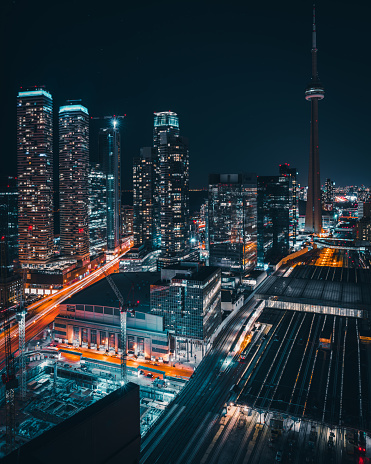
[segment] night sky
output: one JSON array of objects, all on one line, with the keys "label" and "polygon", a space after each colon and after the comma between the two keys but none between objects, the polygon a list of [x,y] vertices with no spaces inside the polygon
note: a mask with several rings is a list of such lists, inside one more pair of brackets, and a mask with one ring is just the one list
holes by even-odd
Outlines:
[{"label": "night sky", "polygon": [[[206,187],[208,173],[251,171],[261,175],[278,174],[277,164],[287,162],[298,169],[300,182],[306,184],[309,152],[310,103],[304,100],[304,90],[311,74],[311,27],[312,1],[265,2],[197,1],[106,2],[80,1],[67,2],[14,1],[2,0],[1,23],[2,64],[1,173],[16,174],[16,95],[20,86],[44,84],[53,96],[56,117],[58,107],[68,99],[81,99],[91,115],[128,114],[122,126],[123,156],[123,188],[131,188],[132,157],[137,155],[141,146],[152,145],[153,112],[171,110],[179,114],[181,134],[190,139],[190,187]],[[325,87],[325,99],[319,103],[321,178],[331,177],[338,185],[370,184],[371,161],[369,135],[371,99],[370,87],[370,3],[320,1],[317,5],[317,36],[319,76]],[[96,133],[91,132],[91,150],[95,149]]]}]

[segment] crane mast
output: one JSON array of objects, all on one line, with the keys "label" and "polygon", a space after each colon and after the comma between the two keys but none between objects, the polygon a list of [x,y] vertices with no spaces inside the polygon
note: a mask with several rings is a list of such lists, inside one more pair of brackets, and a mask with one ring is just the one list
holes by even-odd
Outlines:
[{"label": "crane mast", "polygon": [[121,352],[121,382],[124,386],[127,382],[127,377],[126,354],[126,339],[127,317],[127,310],[124,304],[124,300],[121,294],[113,280],[109,274],[105,270],[104,273],[107,280],[119,301],[120,305],[120,330]]}]

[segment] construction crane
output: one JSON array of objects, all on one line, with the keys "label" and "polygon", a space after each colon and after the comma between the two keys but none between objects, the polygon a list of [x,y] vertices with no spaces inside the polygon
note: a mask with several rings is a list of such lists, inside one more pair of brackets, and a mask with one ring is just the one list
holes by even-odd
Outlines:
[{"label": "construction crane", "polygon": [[4,288],[3,310],[2,310],[4,321],[4,330],[5,366],[5,370],[2,374],[2,381],[5,386],[6,416],[6,452],[9,453],[14,450],[15,442],[15,411],[14,392],[18,385],[18,381],[15,374],[14,358],[12,352],[11,344],[10,323],[9,292],[7,284],[7,266],[6,249],[7,245],[4,235],[0,240],[1,254],[1,280],[5,283]]},{"label": "construction crane", "polygon": [[[121,293],[114,282],[110,275],[104,270],[103,271],[105,276],[107,280],[119,301],[120,309],[120,330],[121,352],[121,385],[124,386],[127,382],[126,350],[127,342],[126,344],[127,334],[127,312],[135,313],[135,309],[138,305],[139,301],[134,302],[134,299],[125,303]],[[129,294],[129,296],[131,292],[134,297],[134,283],[132,283]]]},{"label": "construction crane", "polygon": [[[25,288],[27,277],[27,267],[25,266],[23,270],[23,288],[21,298],[21,300],[16,316],[18,322],[19,340],[19,357],[20,387],[19,391],[21,400],[25,400],[27,391],[26,369],[25,360],[25,319],[27,312],[25,301]],[[29,240],[32,234],[33,226],[29,224],[28,229],[26,243],[27,250],[29,250]]]}]

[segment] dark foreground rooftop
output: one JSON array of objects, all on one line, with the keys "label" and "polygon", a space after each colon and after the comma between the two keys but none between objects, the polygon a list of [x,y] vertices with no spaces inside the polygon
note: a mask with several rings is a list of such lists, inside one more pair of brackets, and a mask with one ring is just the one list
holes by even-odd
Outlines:
[{"label": "dark foreground rooftop", "polygon": [[134,464],[139,462],[140,443],[139,386],[129,382],[124,388],[115,391],[32,440],[4,458],[1,462],[5,464],[17,463],[22,464],[49,464],[81,463]]}]

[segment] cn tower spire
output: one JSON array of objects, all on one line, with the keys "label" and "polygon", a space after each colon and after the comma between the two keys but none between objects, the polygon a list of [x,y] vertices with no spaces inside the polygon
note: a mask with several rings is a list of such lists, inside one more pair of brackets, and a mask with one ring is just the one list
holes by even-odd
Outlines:
[{"label": "cn tower spire", "polygon": [[316,29],[315,12],[315,5],[313,5],[313,16],[312,33],[312,50],[316,50]]},{"label": "cn tower spire", "polygon": [[316,234],[321,233],[322,227],[322,215],[321,192],[320,174],[319,151],[318,118],[318,101],[324,99],[324,89],[318,77],[317,62],[317,46],[315,12],[315,5],[313,5],[312,38],[312,47],[311,51],[312,59],[312,75],[311,80],[305,91],[305,97],[311,104],[310,148],[308,179],[308,186],[305,225],[305,231]]}]

